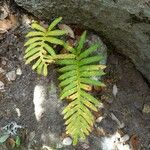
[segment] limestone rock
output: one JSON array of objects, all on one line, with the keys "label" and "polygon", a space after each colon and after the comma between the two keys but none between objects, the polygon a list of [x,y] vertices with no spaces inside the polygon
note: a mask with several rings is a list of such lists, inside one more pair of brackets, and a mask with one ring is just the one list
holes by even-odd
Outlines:
[{"label": "limestone rock", "polygon": [[115,46],[118,52],[123,54],[130,58],[137,68],[137,69],[141,71],[146,78],[150,81],[150,32],[150,0],[116,0],[118,1],[110,0],[93,0],[95,1],[87,0],[67,0],[63,1],[57,0],[27,0],[29,1],[23,0],[15,0],[18,5],[21,6],[37,17],[41,19],[46,19],[51,20],[55,17],[62,16],[65,23],[71,23],[78,24],[93,30],[100,34],[108,43],[108,45],[112,45]]}]

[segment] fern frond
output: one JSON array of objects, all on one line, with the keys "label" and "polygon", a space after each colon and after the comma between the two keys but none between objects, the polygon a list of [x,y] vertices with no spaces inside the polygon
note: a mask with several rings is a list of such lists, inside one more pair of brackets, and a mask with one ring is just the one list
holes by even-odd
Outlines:
[{"label": "fern frond", "polygon": [[[26,48],[25,52],[25,54],[24,58],[26,59],[26,63],[24,64],[28,64],[32,62],[33,61],[35,61],[33,66],[32,69],[37,69],[37,71],[39,74],[43,74],[45,77],[47,74],[47,68],[49,64],[55,62],[56,59],[59,59],[63,56],[57,56],[55,51],[53,47],[53,44],[58,45],[64,45],[64,41],[61,40],[56,37],[59,36],[66,34],[65,33],[65,31],[61,30],[56,30],[58,29],[52,30],[62,19],[61,17],[53,21],[48,28],[49,29],[46,29],[37,23],[36,22],[32,23],[31,28],[35,30],[33,31],[31,31],[25,36],[30,39],[23,45],[28,47]],[[66,58],[70,57],[73,58],[69,54],[68,56],[63,57]]]},{"label": "fern frond", "polygon": [[94,117],[92,113],[92,111],[97,111],[97,107],[100,102],[94,97],[90,94],[88,92],[92,85],[103,86],[105,85],[100,81],[94,79],[95,76],[100,76],[104,75],[103,69],[106,67],[101,65],[96,65],[95,63],[101,60],[103,56],[92,56],[92,52],[96,51],[97,47],[98,49],[98,44],[93,45],[89,48],[88,49],[83,51],[83,48],[86,36],[86,32],[84,32],[81,37],[79,42],[76,47],[71,51],[70,52],[75,55],[75,57],[70,59],[65,59],[57,61],[59,65],[62,65],[62,68],[58,70],[63,74],[59,76],[59,80],[61,80],[60,85],[62,89],[61,94],[61,99],[64,99],[68,97],[72,100],[71,101],[65,108],[62,113],[64,115],[64,119],[66,119],[66,132],[72,136],[74,145],[77,144],[78,140],[81,139],[85,139],[87,135],[91,132],[94,122]]}]

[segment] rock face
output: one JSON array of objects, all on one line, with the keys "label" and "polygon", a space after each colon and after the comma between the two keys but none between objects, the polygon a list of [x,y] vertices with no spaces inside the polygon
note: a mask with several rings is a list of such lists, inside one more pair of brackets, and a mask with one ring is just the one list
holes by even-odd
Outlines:
[{"label": "rock face", "polygon": [[97,32],[114,46],[117,48],[118,52],[123,54],[129,57],[133,62],[137,68],[137,69],[141,71],[146,78],[150,81],[150,0],[91,0],[67,0],[63,1],[57,0],[15,0],[18,5],[21,6],[36,16],[41,19],[52,19],[58,16],[62,16],[67,23],[76,23],[84,26],[94,30]]}]

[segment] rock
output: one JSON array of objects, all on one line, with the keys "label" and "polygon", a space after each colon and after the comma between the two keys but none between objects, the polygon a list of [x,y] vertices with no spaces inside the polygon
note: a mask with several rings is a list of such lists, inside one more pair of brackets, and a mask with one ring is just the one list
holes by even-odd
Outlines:
[{"label": "rock", "polygon": [[150,104],[144,104],[144,108],[143,108],[142,112],[147,114],[150,113]]},{"label": "rock", "polygon": [[17,76],[18,75],[22,75],[22,71],[21,68],[18,68],[16,71]]},{"label": "rock", "polygon": [[67,137],[63,139],[63,145],[68,146],[72,144],[72,139],[69,137]]},{"label": "rock", "polygon": [[10,81],[14,81],[16,78],[16,72],[15,71],[11,71],[7,73],[6,76],[9,82]]},{"label": "rock", "polygon": [[100,34],[107,42],[109,46],[111,45],[115,46],[117,51],[125,55],[130,58],[137,68],[137,69],[141,71],[146,78],[150,81],[150,50],[149,52],[150,46],[150,41],[149,43],[150,35],[150,9],[149,0],[101,0],[89,1],[91,0],[76,0],[72,1],[68,0],[63,1],[57,0],[37,0],[14,0],[17,4],[36,16],[41,19],[47,19],[49,20],[59,16],[63,17],[65,23],[70,23],[83,25],[83,26],[93,30]]},{"label": "rock", "polygon": [[0,90],[4,90],[4,84],[1,80],[0,83]]}]

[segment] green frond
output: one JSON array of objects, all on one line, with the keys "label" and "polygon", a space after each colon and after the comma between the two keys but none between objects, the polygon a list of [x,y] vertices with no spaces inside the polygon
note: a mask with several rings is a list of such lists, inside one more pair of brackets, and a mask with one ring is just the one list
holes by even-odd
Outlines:
[{"label": "green frond", "polygon": [[[101,76],[105,74],[102,70],[106,67],[105,66],[98,63],[103,57],[101,56],[96,56],[91,54],[98,48],[98,44],[96,44],[92,46],[86,50],[82,51],[84,44],[86,35],[86,31],[82,35],[76,48],[71,49],[70,52],[75,55],[75,57],[71,59],[67,59],[65,58],[61,60],[57,61],[59,62],[57,63],[63,67],[58,70],[63,74],[59,76],[59,80],[61,80],[60,85],[62,89],[61,94],[61,99],[64,99],[68,97],[71,101],[64,109],[62,113],[64,115],[64,119],[66,119],[65,126],[66,124],[66,133],[73,137],[73,145],[77,144],[78,140],[81,139],[85,139],[87,135],[91,132],[94,122],[95,119],[92,113],[92,111],[98,111],[97,106],[99,105],[100,101],[98,100],[89,93],[87,91],[91,90],[92,85],[101,86],[105,86],[102,82],[95,79],[95,76]],[[95,64],[96,62],[99,64]]]},{"label": "green frond", "polygon": [[26,64],[28,64],[32,62],[33,60],[36,61],[32,68],[32,69],[36,69],[37,67],[37,71],[39,74],[43,74],[45,76],[48,74],[47,69],[48,65],[55,62],[57,58],[58,59],[61,59],[61,57],[66,58],[74,58],[74,56],[73,54],[63,55],[57,55],[54,48],[53,49],[53,45],[64,45],[64,41],[61,41],[63,40],[57,38],[56,36],[60,36],[65,34],[65,31],[56,29],[52,31],[53,28],[60,22],[62,18],[58,18],[51,23],[48,29],[46,29],[37,23],[36,22],[32,23],[31,28],[35,30],[34,31],[30,31],[26,36],[28,38],[29,38],[25,44],[23,45],[27,47],[25,51],[25,55],[24,57],[26,60]]},{"label": "green frond", "polygon": [[28,52],[36,47],[40,46],[42,43],[43,42],[38,42],[34,43],[28,46],[26,50],[25,49],[25,53],[29,53]]}]

